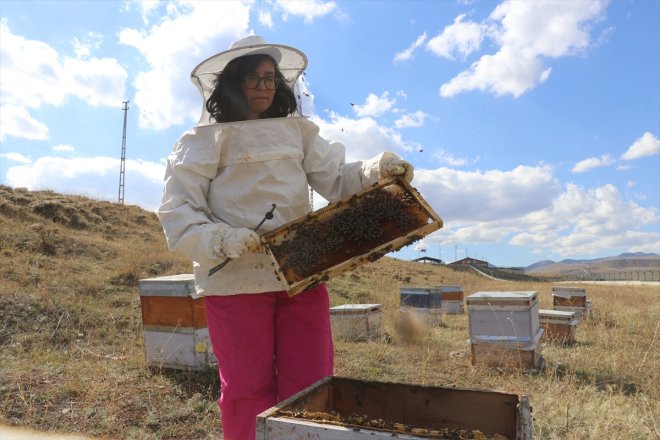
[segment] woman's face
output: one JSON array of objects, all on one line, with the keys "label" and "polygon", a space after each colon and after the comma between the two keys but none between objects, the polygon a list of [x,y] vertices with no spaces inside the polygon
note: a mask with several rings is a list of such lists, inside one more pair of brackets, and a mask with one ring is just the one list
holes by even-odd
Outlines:
[{"label": "woman's face", "polygon": [[263,59],[257,67],[255,71],[247,74],[243,80],[242,84],[242,88],[245,95],[249,110],[247,117],[248,120],[255,119],[259,119],[261,113],[265,111],[272,105],[275,92],[275,67],[272,61]]}]

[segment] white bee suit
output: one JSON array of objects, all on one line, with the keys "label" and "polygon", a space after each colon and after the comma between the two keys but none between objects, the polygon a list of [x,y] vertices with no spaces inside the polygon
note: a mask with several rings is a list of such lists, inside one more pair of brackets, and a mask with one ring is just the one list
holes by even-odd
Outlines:
[{"label": "white bee suit", "polygon": [[226,259],[220,250],[222,238],[228,227],[243,227],[254,229],[270,209],[272,204],[276,204],[273,218],[264,222],[258,232],[262,234],[310,213],[308,185],[330,202],[343,200],[375,183],[386,173],[387,163],[399,157],[391,153],[383,153],[368,161],[345,163],[345,149],[342,144],[328,141],[319,136],[319,127],[305,117],[286,117],[194,126],[180,138],[168,158],[163,199],[158,215],[166,236],[169,249],[181,253],[193,261],[197,295],[228,295],[242,293],[258,293],[283,290],[284,286],[277,279],[271,260],[265,253],[247,254],[231,261],[226,267],[209,277],[208,270]]}]

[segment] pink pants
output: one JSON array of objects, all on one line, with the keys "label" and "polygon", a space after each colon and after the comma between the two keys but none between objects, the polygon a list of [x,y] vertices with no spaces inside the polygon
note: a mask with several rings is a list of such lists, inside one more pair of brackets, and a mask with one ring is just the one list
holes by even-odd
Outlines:
[{"label": "pink pants", "polygon": [[333,372],[333,348],[329,317],[329,303],[327,287],[323,284],[290,298],[285,291],[264,293],[205,297],[205,308],[209,331],[214,353],[218,361],[221,384],[221,395],[219,403],[222,414],[223,435],[225,440],[254,440],[257,414],[298,392]]}]

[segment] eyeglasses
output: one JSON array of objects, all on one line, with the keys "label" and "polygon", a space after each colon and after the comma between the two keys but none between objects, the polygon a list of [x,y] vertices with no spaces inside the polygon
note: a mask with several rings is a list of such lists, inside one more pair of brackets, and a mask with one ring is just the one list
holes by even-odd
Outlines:
[{"label": "eyeglasses", "polygon": [[244,78],[244,83],[246,88],[251,89],[256,89],[262,81],[266,89],[272,90],[276,89],[279,84],[279,79],[274,76],[260,77],[256,75],[246,75]]}]

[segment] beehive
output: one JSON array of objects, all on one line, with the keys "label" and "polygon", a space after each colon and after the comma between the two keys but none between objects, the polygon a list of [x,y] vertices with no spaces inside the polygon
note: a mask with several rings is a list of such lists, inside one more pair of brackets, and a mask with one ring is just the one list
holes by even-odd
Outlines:
[{"label": "beehive", "polygon": [[511,369],[520,370],[528,372],[538,372],[543,366],[544,360],[542,354],[542,346],[540,342],[544,331],[543,329],[539,329],[534,338],[528,341],[523,340],[501,339],[470,339],[471,359],[472,365],[480,365],[505,369]]},{"label": "beehive", "polygon": [[563,311],[539,309],[539,317],[540,327],[544,329],[544,339],[555,341],[564,344],[571,344],[575,343],[575,332],[578,321],[575,312],[569,311]]},{"label": "beehive", "polygon": [[539,321],[538,314],[539,306],[536,291],[510,291],[506,292],[496,291],[485,291],[472,294],[466,298],[470,340],[507,340],[523,342],[528,342],[535,338],[539,329]]},{"label": "beehive", "polygon": [[464,314],[464,293],[463,286],[457,285],[440,285],[436,287],[441,292],[442,298],[442,311],[446,314]]},{"label": "beehive", "polygon": [[142,317],[145,357],[147,364],[154,367],[181,369],[204,369],[216,364],[209,337],[203,299],[196,296],[194,286],[194,274],[180,274],[139,280],[139,287]]},{"label": "beehive", "polygon": [[400,311],[401,319],[415,319],[417,322],[432,326],[440,324],[442,317],[442,293],[439,289],[422,287],[406,287],[404,286],[400,288]]},{"label": "beehive", "polygon": [[339,339],[351,341],[365,341],[378,338],[383,334],[383,330],[382,321],[383,315],[380,304],[347,304],[330,308],[330,319],[333,337]]},{"label": "beehive", "polygon": [[553,310],[575,312],[579,322],[586,314],[587,310],[587,294],[585,288],[577,287],[570,287],[561,286],[552,288]]},{"label": "beehive", "polygon": [[404,286],[400,288],[400,305],[408,307],[434,309],[440,309],[442,298],[441,293],[438,289],[434,289],[423,287],[408,287]]},{"label": "beehive", "polygon": [[587,299],[586,301],[585,312],[586,316],[589,317],[593,315],[593,304],[591,299]]},{"label": "beehive", "polygon": [[536,291],[497,292],[476,292],[466,298],[468,314],[469,340],[471,349],[471,360],[473,365],[481,365],[528,370],[535,370],[541,367],[543,361],[540,341],[543,331],[539,326],[539,308]]},{"label": "beehive", "polygon": [[[532,440],[532,424],[530,404],[527,396],[493,391],[370,381],[338,377],[327,377],[297,394],[258,415],[256,440],[273,440],[308,439],[325,440],[424,439],[473,438],[489,439]],[[459,430],[464,430],[463,437],[458,436]],[[478,430],[484,437],[475,436]]]},{"label": "beehive", "polygon": [[266,252],[270,255],[275,273],[289,294],[293,295],[342,273],[379,258],[386,254],[418,240],[442,227],[442,221],[423,199],[420,194],[403,179],[397,178],[382,181],[342,202],[336,202],[267,233],[262,238]]}]

